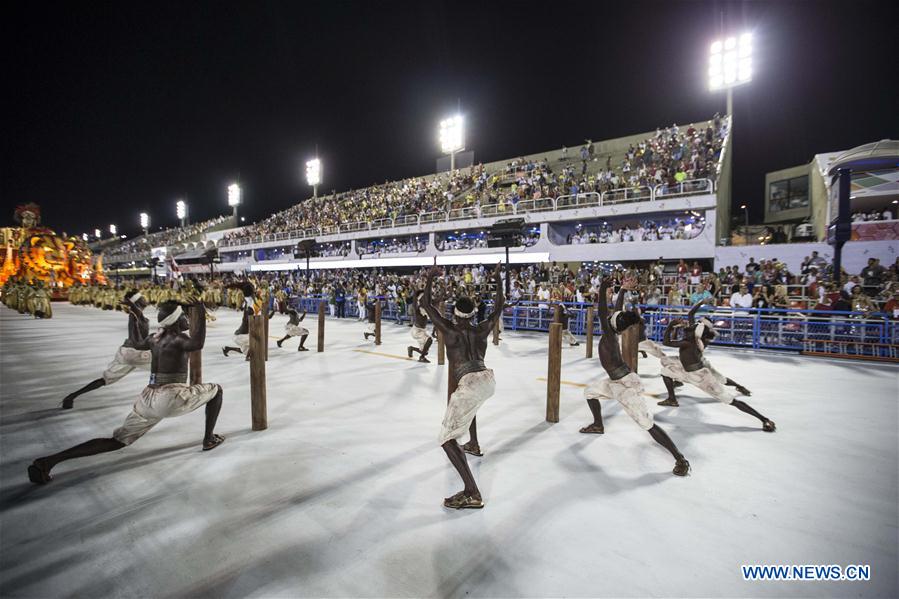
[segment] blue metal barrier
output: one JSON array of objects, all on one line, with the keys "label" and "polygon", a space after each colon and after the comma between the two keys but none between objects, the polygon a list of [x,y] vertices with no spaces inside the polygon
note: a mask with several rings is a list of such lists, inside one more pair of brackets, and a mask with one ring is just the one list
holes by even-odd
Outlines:
[{"label": "blue metal barrier", "polygon": [[[715,344],[758,349],[829,351],[836,347],[843,354],[873,357],[899,358],[899,322],[881,313],[866,314],[858,312],[799,310],[795,309],[737,309],[708,307],[697,314],[712,321],[718,333]],[[503,325],[507,330],[548,331],[554,315],[554,306],[547,302],[521,301],[505,308],[503,314]],[[660,343],[666,327],[672,318],[684,318],[691,306],[639,305],[646,327],[646,336]],[[569,314],[569,330],[576,335],[584,335],[587,328],[586,315],[588,303],[565,303]],[[295,299],[299,308],[312,312],[317,311],[320,295]],[[397,304],[388,300],[382,312],[382,320],[397,320]],[[355,318],[358,313],[355,299],[345,302],[344,317]],[[596,336],[602,333],[597,310],[594,310],[593,332]],[[448,303],[446,316],[451,318],[452,304]],[[403,314],[404,323],[408,321],[408,316]]]}]

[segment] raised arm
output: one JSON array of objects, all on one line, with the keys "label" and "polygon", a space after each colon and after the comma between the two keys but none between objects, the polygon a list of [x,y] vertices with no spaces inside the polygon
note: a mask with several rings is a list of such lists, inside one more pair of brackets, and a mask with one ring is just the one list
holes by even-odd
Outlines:
[{"label": "raised arm", "polygon": [[300,315],[299,320],[299,321],[303,321],[307,314],[308,313],[304,310],[302,314]]},{"label": "raised arm", "polygon": [[439,273],[439,268],[435,267],[428,270],[424,291],[422,298],[422,303],[421,307],[425,309],[429,317],[435,325],[442,333],[446,333],[452,329],[452,323],[445,318],[432,304],[431,289],[434,277]]},{"label": "raised arm", "polygon": [[687,314],[689,324],[692,326],[695,324],[695,315],[702,306],[707,303],[705,299],[704,299],[696,303]]},{"label": "raised arm", "polygon": [[675,341],[673,338],[673,334],[678,325],[681,321],[678,319],[674,319],[669,323],[664,332],[663,339],[663,345],[668,347],[679,348],[683,346],[685,342],[679,341]]},{"label": "raised arm", "polygon": [[604,334],[610,331],[609,321],[608,298],[608,290],[612,280],[608,277],[603,277],[597,297],[599,315],[601,327]]},{"label": "raised arm", "polygon": [[483,323],[479,324],[479,328],[488,330],[492,330],[497,320],[502,317],[503,310],[505,306],[505,299],[501,275],[501,271],[502,267],[500,262],[496,267],[493,274],[496,288],[494,299],[494,307],[492,313],[487,317]]},{"label": "raised arm", "polygon": [[140,328],[138,318],[129,306],[128,338],[133,348],[144,351],[150,349],[150,337],[143,337]]},{"label": "raised arm", "polygon": [[[185,342],[182,348],[186,351],[195,351],[200,350],[204,347],[206,332],[206,321],[205,317],[197,319],[199,323],[196,330],[190,329],[190,338],[185,338]],[[203,305],[198,303],[189,305],[189,309],[201,306]]]}]

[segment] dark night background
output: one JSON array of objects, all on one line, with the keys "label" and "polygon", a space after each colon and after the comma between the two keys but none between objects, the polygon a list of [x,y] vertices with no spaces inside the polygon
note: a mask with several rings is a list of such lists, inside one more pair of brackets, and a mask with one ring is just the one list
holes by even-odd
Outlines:
[{"label": "dark night background", "polygon": [[708,43],[722,32],[754,31],[754,81],[735,91],[734,205],[750,203],[754,222],[761,218],[765,172],[806,162],[816,153],[843,149],[898,135],[896,2],[568,2],[548,1],[511,3],[421,2],[100,3],[10,3],[3,11],[2,220],[10,224],[14,205],[32,200],[42,205],[46,225],[77,235],[116,223],[122,233],[136,234],[139,211],[150,212],[153,227],[175,225],[174,200],[187,195],[193,221],[228,212],[225,185],[240,177],[248,223],[310,196],[301,167],[318,144],[324,165],[324,190],[342,190],[432,172],[438,153],[436,123],[460,102],[468,124],[467,145],[481,162],[650,130],[657,126],[705,119],[725,107],[725,95],[706,91]]}]

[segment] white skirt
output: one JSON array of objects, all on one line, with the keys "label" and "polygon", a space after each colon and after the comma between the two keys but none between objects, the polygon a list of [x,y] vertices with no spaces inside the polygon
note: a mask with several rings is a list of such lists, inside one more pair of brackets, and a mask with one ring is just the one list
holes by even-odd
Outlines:
[{"label": "white skirt", "polygon": [[644,430],[649,430],[654,424],[652,416],[649,412],[643,394],[643,385],[637,373],[630,372],[625,377],[615,380],[604,378],[592,384],[585,389],[585,399],[607,400],[613,399],[619,402],[630,417]]},{"label": "white skirt", "polygon": [[440,446],[452,439],[459,439],[467,432],[479,409],[487,399],[495,393],[495,382],[493,370],[487,369],[482,371],[466,374],[460,380],[456,390],[452,394],[448,403],[441,429],[439,440]]}]

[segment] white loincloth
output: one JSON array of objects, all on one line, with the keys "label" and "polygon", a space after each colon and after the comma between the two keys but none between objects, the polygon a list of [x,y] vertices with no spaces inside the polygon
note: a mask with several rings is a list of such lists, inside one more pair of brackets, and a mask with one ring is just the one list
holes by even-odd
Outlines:
[{"label": "white loincloth", "polygon": [[136,368],[149,369],[151,362],[151,350],[138,350],[130,347],[120,346],[113,360],[107,367],[102,376],[105,384],[109,385],[119,380]]},{"label": "white loincloth", "polygon": [[418,343],[419,349],[423,351],[425,345],[431,338],[426,329],[413,326],[411,329],[411,335],[414,340]]},{"label": "white loincloth", "polygon": [[562,331],[562,341],[567,343],[571,345],[578,343],[577,340],[571,332],[567,329]]},{"label": "white loincloth", "polygon": [[249,334],[238,334],[233,337],[233,341],[240,349],[242,353],[247,354],[249,353],[250,343],[250,338]]},{"label": "white loincloth", "polygon": [[487,369],[482,371],[466,374],[460,380],[457,388],[451,395],[445,414],[439,439],[439,444],[442,445],[448,441],[462,437],[468,430],[478,410],[495,392],[495,382],[493,370]]},{"label": "white loincloth", "polygon": [[113,438],[126,445],[130,445],[165,418],[180,416],[193,411],[211,401],[219,393],[219,385],[212,383],[189,385],[184,382],[164,385],[145,387],[140,396],[134,403],[131,411],[122,425],[114,431]]},{"label": "white loincloth", "polygon": [[309,331],[305,328],[299,325],[289,324],[289,322],[286,326],[286,333],[291,336],[297,336],[301,337],[309,334]]},{"label": "white loincloth", "polygon": [[663,351],[661,346],[650,339],[642,340],[638,345],[638,349],[644,351],[648,354],[660,359],[667,357]]},{"label": "white loincloth", "polygon": [[585,389],[585,398],[601,400],[613,399],[619,402],[631,418],[644,430],[649,430],[654,424],[653,419],[648,410],[645,400],[642,395],[643,391],[643,386],[639,376],[635,373],[631,372],[621,379],[613,380],[609,378],[604,378],[592,384]]},{"label": "white loincloth", "polygon": [[373,322],[368,322],[366,325],[366,332],[369,333],[374,334],[375,332],[375,323]]},{"label": "white loincloth", "polygon": [[727,378],[716,370],[703,358],[704,367],[695,371],[685,371],[679,357],[665,356],[661,361],[661,374],[682,382],[690,384],[702,390],[722,403],[729,404],[737,397],[737,393],[725,386]]}]

